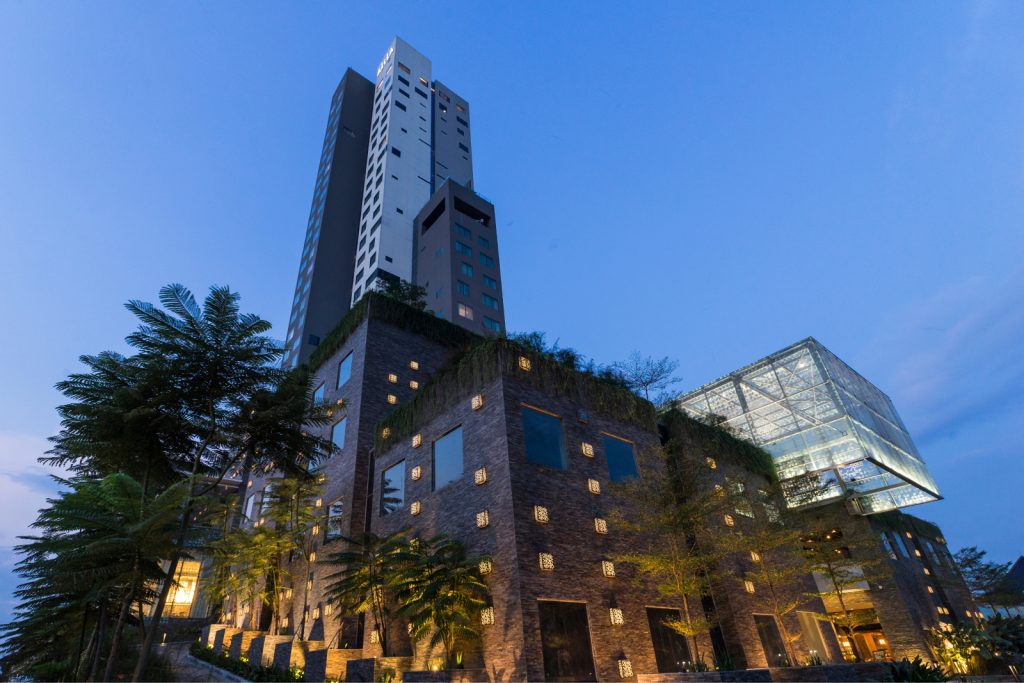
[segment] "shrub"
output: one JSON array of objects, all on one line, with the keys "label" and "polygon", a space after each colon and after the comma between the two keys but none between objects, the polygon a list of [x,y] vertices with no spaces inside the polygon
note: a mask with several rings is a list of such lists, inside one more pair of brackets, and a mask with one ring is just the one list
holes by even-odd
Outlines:
[{"label": "shrub", "polygon": [[296,667],[292,667],[286,672],[280,670],[273,667],[260,666],[232,659],[228,655],[215,653],[212,647],[203,645],[200,641],[195,641],[190,648],[190,653],[195,657],[248,680],[256,682],[283,682],[302,681],[304,672]]},{"label": "shrub", "polygon": [[923,662],[919,656],[912,661],[905,658],[899,662],[888,663],[894,681],[901,682],[926,682],[937,681],[941,682],[948,681],[952,676],[940,665]]}]

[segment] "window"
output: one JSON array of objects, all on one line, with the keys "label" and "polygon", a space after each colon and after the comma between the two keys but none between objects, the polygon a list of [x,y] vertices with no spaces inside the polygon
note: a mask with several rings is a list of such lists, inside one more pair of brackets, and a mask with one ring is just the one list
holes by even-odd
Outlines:
[{"label": "window", "polygon": [[605,435],[602,440],[608,466],[610,481],[620,481],[638,476],[638,471],[635,460],[633,443],[609,435]]},{"label": "window", "polygon": [[338,375],[337,388],[340,388],[345,385],[351,376],[352,360],[352,354],[350,353],[340,363],[338,371]]},{"label": "window", "polygon": [[396,100],[395,102],[395,106],[400,109],[404,111],[407,111],[407,107],[401,102]]},{"label": "window", "polygon": [[494,268],[494,262],[493,258],[485,254],[481,253],[480,252],[479,257],[481,264],[487,267]]},{"label": "window", "polygon": [[394,147],[392,147],[391,152],[397,157],[401,157],[401,152],[398,148]]},{"label": "window", "polygon": [[470,296],[470,286],[466,283],[460,280],[461,281],[457,281],[457,285],[459,294],[466,296]]},{"label": "window", "polygon": [[497,299],[486,294],[482,294],[482,300],[485,306],[494,310],[497,310],[498,306],[498,301]]},{"label": "window", "polygon": [[465,145],[462,143],[458,143],[458,147],[463,151],[468,153],[469,152],[469,148]]},{"label": "window", "polygon": [[410,70],[407,66],[400,62],[397,63],[398,69],[406,74],[412,75]]},{"label": "window", "polygon": [[460,272],[465,276],[471,278],[473,277],[473,267],[469,264],[462,262],[460,266]]},{"label": "window", "polygon": [[314,391],[312,397],[312,402],[315,404],[319,404],[323,403],[325,394],[325,384],[321,383]]},{"label": "window", "polygon": [[502,330],[499,322],[493,319],[485,316],[483,322],[484,326],[487,330],[493,332],[498,333]]},{"label": "window", "polygon": [[384,516],[401,510],[404,506],[405,466],[405,461],[403,460],[384,471],[381,476],[380,516]]},{"label": "window", "polygon": [[461,427],[457,427],[434,442],[433,447],[433,490],[437,490],[462,477],[464,469],[462,431]]},{"label": "window", "polygon": [[459,303],[458,306],[458,315],[469,320],[473,320],[474,318],[473,309],[465,304]]},{"label": "window", "polygon": [[522,417],[526,458],[532,462],[557,469],[566,469],[564,442],[561,419],[553,415],[523,405],[522,410]]},{"label": "window", "polygon": [[546,601],[538,601],[540,630],[544,667],[544,678],[549,681],[597,681],[591,645],[591,640],[588,623],[587,607],[585,603]]},{"label": "window", "polygon": [[344,418],[332,427],[332,435],[331,437],[332,443],[340,449],[344,447],[347,419]]},{"label": "window", "polygon": [[802,636],[805,647],[810,655],[819,657],[824,660],[828,660],[828,655],[820,629],[820,621],[814,613],[803,611],[797,611],[797,614],[801,628]]},{"label": "window", "polygon": [[456,241],[455,246],[455,251],[466,256],[471,258],[473,253],[472,249],[466,244],[460,241]]},{"label": "window", "polygon": [[342,530],[341,519],[343,512],[343,503],[340,498],[330,504],[327,509],[327,517],[325,535],[325,541],[331,541],[336,540],[342,537]]},{"label": "window", "polygon": [[488,287],[492,289],[497,290],[498,284],[495,279],[490,277],[483,273],[482,277],[484,284]]},{"label": "window", "polygon": [[647,608],[647,616],[655,653],[657,669],[659,673],[678,672],[684,671],[686,665],[691,659],[686,639],[671,628],[666,623],[680,620],[680,614],[679,610],[660,608]]},{"label": "window", "polygon": [[409,87],[410,83],[406,78],[403,77],[403,76],[399,75],[398,77],[398,81],[403,84]]},{"label": "window", "polygon": [[771,615],[761,615],[755,614],[753,616],[760,640],[769,666],[790,666],[775,617]]},{"label": "window", "polygon": [[398,92],[402,95],[406,97],[410,97],[409,93],[401,88],[398,88]]},{"label": "window", "polygon": [[467,239],[471,239],[472,234],[469,229],[459,224],[455,224],[456,235]]},{"label": "window", "polygon": [[490,241],[486,238],[479,236],[478,239],[479,246],[483,248],[490,248]]},{"label": "window", "polygon": [[[428,98],[427,97],[426,93],[419,88],[418,87],[414,87],[414,91],[419,95],[424,98]],[[423,80],[421,76],[421,82],[423,82],[424,78]]]}]

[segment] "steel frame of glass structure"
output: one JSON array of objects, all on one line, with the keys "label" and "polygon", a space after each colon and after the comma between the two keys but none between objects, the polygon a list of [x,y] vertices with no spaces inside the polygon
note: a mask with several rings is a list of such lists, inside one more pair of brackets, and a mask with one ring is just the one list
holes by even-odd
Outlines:
[{"label": "steel frame of glass structure", "polygon": [[721,419],[740,436],[766,449],[773,457],[782,482],[813,473],[817,482],[812,497],[789,498],[792,506],[829,500],[850,492],[862,513],[869,514],[941,499],[937,486],[889,398],[813,338],[808,338],[678,398],[676,404],[695,417]]}]

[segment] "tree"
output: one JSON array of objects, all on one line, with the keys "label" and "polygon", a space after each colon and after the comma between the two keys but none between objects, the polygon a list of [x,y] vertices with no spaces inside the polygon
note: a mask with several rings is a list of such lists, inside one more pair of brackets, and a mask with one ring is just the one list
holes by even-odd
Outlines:
[{"label": "tree", "polygon": [[[831,520],[824,518],[825,513],[820,510],[810,510],[802,516],[804,527],[813,530],[802,538],[810,569],[815,572],[819,596],[826,605],[839,608],[829,610],[829,619],[836,627],[837,631],[852,641],[855,628],[877,621],[877,617],[872,610],[856,609],[851,608],[851,595],[868,590],[890,574],[887,558],[880,553],[879,537],[866,525],[849,524],[843,529],[830,525]],[[853,649],[854,657],[859,661],[861,656]]]},{"label": "tree", "polygon": [[703,661],[698,636],[707,632],[714,624],[704,613],[700,599],[710,594],[710,573],[719,557],[716,546],[706,533],[722,504],[708,480],[707,469],[689,458],[679,457],[682,445],[671,440],[663,449],[644,449],[637,454],[641,477],[611,484],[609,489],[613,502],[611,521],[615,528],[631,538],[634,551],[617,555],[614,560],[634,567],[638,575],[655,583],[661,596],[680,607],[680,619],[667,621],[665,625],[691,642],[695,664]]},{"label": "tree", "polygon": [[656,402],[664,402],[672,397],[664,394],[668,389],[682,380],[672,375],[678,369],[678,362],[667,357],[657,359],[642,356],[638,351],[634,351],[625,361],[620,361],[612,366],[620,373],[631,390],[651,401],[651,392],[660,392],[655,397]]},{"label": "tree", "polygon": [[1004,582],[1009,571],[1010,563],[1001,564],[984,560],[987,552],[979,549],[975,546],[968,546],[957,551],[954,556],[954,560],[962,575],[972,595],[979,603],[986,604],[993,608],[999,602],[998,593]]},{"label": "tree", "polygon": [[480,613],[487,605],[489,590],[480,573],[478,560],[467,559],[462,543],[443,536],[439,536],[429,540],[412,542],[404,554],[405,573],[398,583],[396,594],[401,606],[397,613],[409,619],[411,636],[415,641],[429,637],[429,646],[433,648],[440,644],[444,651],[446,668],[452,668],[456,662],[461,662],[461,647],[480,638]]},{"label": "tree", "polygon": [[408,543],[404,532],[397,532],[383,538],[371,533],[363,534],[359,539],[343,538],[345,545],[343,549],[328,558],[330,564],[340,566],[339,570],[327,577],[326,595],[330,601],[349,614],[369,614],[373,619],[384,656],[390,655],[390,627],[394,613],[395,593],[406,569],[402,560],[408,554]]},{"label": "tree", "polygon": [[396,278],[383,280],[384,286],[382,293],[386,296],[390,297],[421,311],[425,310],[427,305],[426,299],[427,293],[425,288],[401,279]]}]

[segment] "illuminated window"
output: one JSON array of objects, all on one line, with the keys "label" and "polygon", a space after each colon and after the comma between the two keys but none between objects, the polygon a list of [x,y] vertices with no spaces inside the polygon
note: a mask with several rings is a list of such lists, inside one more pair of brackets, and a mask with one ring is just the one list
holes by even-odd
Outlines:
[{"label": "illuminated window", "polygon": [[389,438],[391,433],[391,429],[388,427],[384,427],[381,433],[381,437],[385,440]]},{"label": "illuminated window", "polygon": [[594,521],[595,529],[596,533],[603,534],[607,534],[608,530],[607,521],[601,518],[595,518]]},{"label": "illuminated window", "polygon": [[312,618],[315,620],[319,619],[321,615],[321,611],[319,606],[313,608],[312,614]]},{"label": "illuminated window", "polygon": [[459,316],[465,318],[469,320],[473,320],[474,316],[473,309],[465,304],[459,303],[457,308]]},{"label": "illuminated window", "polygon": [[548,553],[539,553],[539,565],[541,570],[548,571],[552,571],[554,568],[554,562],[552,554]]},{"label": "illuminated window", "polygon": [[927,592],[931,594],[932,594],[935,592],[933,587],[931,586],[927,586]]},{"label": "illuminated window", "polygon": [[194,600],[199,579],[200,562],[192,560],[181,560],[175,573],[175,583],[167,599],[167,613],[173,617],[189,617]]}]

